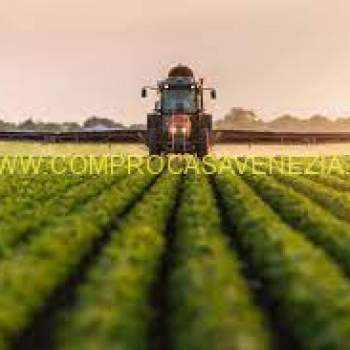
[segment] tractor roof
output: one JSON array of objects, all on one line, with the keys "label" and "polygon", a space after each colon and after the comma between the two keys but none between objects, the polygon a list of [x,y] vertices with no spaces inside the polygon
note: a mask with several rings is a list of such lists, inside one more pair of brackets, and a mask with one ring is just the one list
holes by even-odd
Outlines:
[{"label": "tractor roof", "polygon": [[194,78],[194,74],[192,70],[188,67],[181,64],[179,64],[171,69],[169,72],[168,77],[171,78],[185,77],[190,78]]}]

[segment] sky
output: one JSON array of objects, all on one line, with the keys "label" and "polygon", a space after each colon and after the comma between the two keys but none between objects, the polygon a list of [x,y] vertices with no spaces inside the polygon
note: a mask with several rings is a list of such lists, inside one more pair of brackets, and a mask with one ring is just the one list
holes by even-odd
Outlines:
[{"label": "sky", "polygon": [[263,119],[268,120],[285,113],[306,117],[315,114],[323,114],[331,117],[350,116],[350,2],[345,0],[178,0],[173,2],[161,0],[31,0],[7,0],[0,6],[0,119],[17,122],[29,118],[45,121],[81,121],[92,115],[111,118],[126,124],[143,123],[153,104],[152,95],[146,102],[139,97],[142,85],[150,85],[165,77],[169,68],[179,62],[193,67],[198,77],[204,77],[208,85],[217,87],[218,100],[207,104],[217,120],[233,107],[253,109]]}]

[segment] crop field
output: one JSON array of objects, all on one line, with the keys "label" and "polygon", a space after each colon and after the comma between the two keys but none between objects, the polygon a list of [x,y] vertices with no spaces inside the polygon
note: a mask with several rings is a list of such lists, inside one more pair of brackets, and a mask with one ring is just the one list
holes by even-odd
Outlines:
[{"label": "crop field", "polygon": [[[26,141],[0,141],[0,156],[51,156],[51,157],[64,155],[67,156],[82,155],[87,156],[91,155],[98,156],[120,153],[125,154],[147,155],[148,151],[146,146],[141,144],[99,143],[45,143]],[[289,155],[299,156],[334,155],[342,155],[346,154],[350,155],[350,143],[324,143],[320,144],[283,145],[277,144],[273,145],[253,144],[215,144],[211,152],[218,157],[225,156],[266,156]]]},{"label": "crop field", "polygon": [[[50,158],[46,158],[40,174],[1,174],[0,183],[0,350],[15,349],[99,350],[180,349],[228,349],[350,349],[350,178],[347,172],[350,167],[350,157],[343,156],[337,159],[326,158],[322,164],[313,162],[312,172],[308,157],[294,159],[294,171],[284,172],[278,168],[279,158],[274,158],[274,172],[267,172],[270,163],[261,158],[255,165],[240,157],[236,162],[213,158],[210,164],[183,158],[176,159],[171,170],[166,167],[160,172],[147,171],[145,156],[137,169],[119,165],[113,174],[69,173],[55,173],[50,164]],[[188,167],[187,159],[197,166]]]}]

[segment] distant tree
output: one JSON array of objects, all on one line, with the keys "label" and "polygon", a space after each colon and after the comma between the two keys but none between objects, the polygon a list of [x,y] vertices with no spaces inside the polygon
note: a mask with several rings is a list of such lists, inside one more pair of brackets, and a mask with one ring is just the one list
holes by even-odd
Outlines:
[{"label": "distant tree", "polygon": [[49,122],[48,123],[42,122],[37,122],[36,125],[35,130],[41,131],[52,132],[57,132],[61,131],[61,124],[57,123]]},{"label": "distant tree", "polygon": [[14,130],[16,129],[16,125],[14,123],[10,123],[2,120],[0,120],[0,131],[9,131]]},{"label": "distant tree", "polygon": [[298,118],[294,116],[288,115],[290,114],[287,114],[280,116],[268,123],[267,124],[270,129],[276,130],[280,130],[293,131],[302,128],[302,121]]},{"label": "distant tree", "polygon": [[320,115],[314,115],[307,120],[308,127],[312,129],[321,130],[319,129],[326,130],[333,127],[333,123],[331,120],[324,116]]},{"label": "distant tree", "polygon": [[224,121],[228,123],[241,124],[250,124],[256,122],[258,119],[256,115],[253,111],[249,110],[246,110],[242,108],[236,108],[236,107],[231,109],[230,113],[228,114],[224,117]]},{"label": "distant tree", "polygon": [[341,131],[349,131],[350,129],[350,117],[346,117],[342,118],[337,118],[334,122],[334,126],[335,128],[340,130]]},{"label": "distant tree", "polygon": [[63,131],[77,131],[81,130],[81,125],[75,122],[64,122],[63,124],[62,122],[61,129]]},{"label": "distant tree", "polygon": [[96,128],[100,127],[109,128],[124,128],[126,127],[122,124],[121,123],[117,123],[113,120],[108,118],[102,118],[95,116],[93,116],[89,118],[85,120],[85,121],[83,124],[83,128]]},{"label": "distant tree", "polygon": [[241,108],[233,107],[229,113],[225,115],[223,120],[221,120],[216,123],[216,127],[220,128],[245,129],[249,129],[261,127],[263,123],[256,115],[253,111]]},{"label": "distant tree", "polygon": [[35,122],[30,118],[18,124],[18,129],[21,130],[28,130],[32,131],[36,130],[37,126]]}]

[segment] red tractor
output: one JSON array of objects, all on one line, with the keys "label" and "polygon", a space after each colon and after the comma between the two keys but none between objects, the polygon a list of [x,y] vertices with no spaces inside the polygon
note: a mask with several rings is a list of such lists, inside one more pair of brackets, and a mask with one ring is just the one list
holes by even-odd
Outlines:
[{"label": "red tractor", "polygon": [[178,65],[170,70],[168,78],[158,83],[157,87],[144,87],[142,90],[142,98],[147,97],[147,90],[156,90],[158,98],[153,112],[147,115],[147,144],[150,155],[160,155],[164,153],[197,154],[201,159],[209,153],[211,145],[212,116],[205,113],[204,104],[204,91],[209,90],[212,99],[216,99],[216,91],[211,88],[207,88],[203,86],[203,80],[196,81],[192,70],[186,66]]}]

